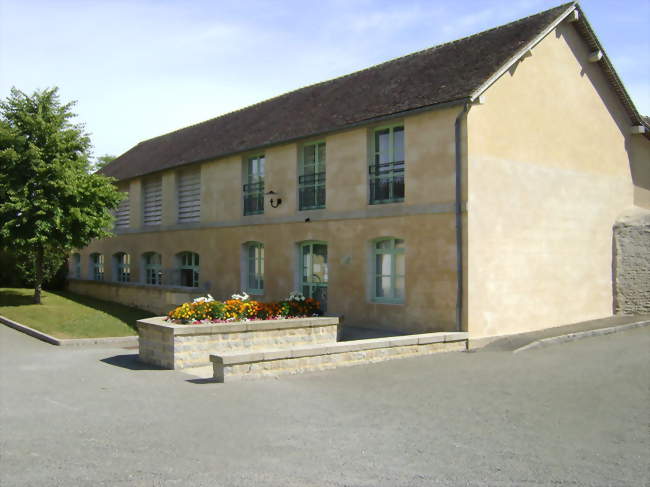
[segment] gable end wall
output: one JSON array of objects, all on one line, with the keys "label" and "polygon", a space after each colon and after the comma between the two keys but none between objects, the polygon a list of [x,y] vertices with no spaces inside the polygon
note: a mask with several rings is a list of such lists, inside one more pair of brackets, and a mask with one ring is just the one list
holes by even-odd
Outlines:
[{"label": "gable end wall", "polygon": [[570,23],[564,22],[551,32],[526,56],[486,91],[486,104],[473,106],[468,118],[468,328],[474,338],[522,332],[612,315],[612,227],[618,215],[633,203],[634,194],[630,168],[630,123],[621,105],[597,65],[588,62],[588,48]]}]

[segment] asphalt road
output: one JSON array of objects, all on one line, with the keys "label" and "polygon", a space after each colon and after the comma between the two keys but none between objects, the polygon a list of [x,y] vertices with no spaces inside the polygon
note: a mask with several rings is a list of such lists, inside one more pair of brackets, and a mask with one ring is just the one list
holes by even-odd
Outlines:
[{"label": "asphalt road", "polygon": [[45,344],[0,325],[0,486],[306,486],[646,486],[650,478],[650,327],[515,354],[505,351],[442,354],[283,378],[224,384],[202,383],[179,371],[138,369],[133,350],[100,348],[62,348]]}]

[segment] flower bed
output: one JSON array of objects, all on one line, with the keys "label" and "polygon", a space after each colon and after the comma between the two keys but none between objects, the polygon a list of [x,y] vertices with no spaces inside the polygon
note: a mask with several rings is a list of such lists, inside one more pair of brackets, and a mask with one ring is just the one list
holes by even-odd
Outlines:
[{"label": "flower bed", "polygon": [[168,313],[167,320],[178,324],[226,323],[236,321],[281,319],[318,316],[322,314],[319,302],[311,298],[306,298],[299,293],[293,292],[286,300],[267,303],[251,300],[246,293],[235,294],[228,300],[222,302],[215,300],[210,296],[198,298],[192,302],[185,303]]},{"label": "flower bed", "polygon": [[317,301],[293,291],[286,300],[270,303],[252,301],[246,293],[236,294],[224,302],[214,300],[210,295],[185,303],[168,313],[167,317],[159,317],[138,321],[139,341],[139,357],[142,362],[172,369],[210,365],[209,354],[238,351],[242,352],[263,349],[282,349],[294,346],[335,343],[338,335],[338,317],[321,317],[320,305]]}]

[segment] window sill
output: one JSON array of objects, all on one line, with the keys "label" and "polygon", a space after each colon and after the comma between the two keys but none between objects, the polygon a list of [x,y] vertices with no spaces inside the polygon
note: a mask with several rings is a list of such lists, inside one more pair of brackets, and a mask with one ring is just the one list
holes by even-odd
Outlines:
[{"label": "window sill", "polygon": [[396,301],[394,300],[389,300],[373,299],[369,302],[372,304],[386,305],[401,306],[405,305],[405,301],[403,300]]},{"label": "window sill", "polygon": [[397,200],[382,200],[370,202],[368,204],[369,206],[373,206],[391,204],[400,204],[405,202],[405,200],[403,199],[399,199]]}]

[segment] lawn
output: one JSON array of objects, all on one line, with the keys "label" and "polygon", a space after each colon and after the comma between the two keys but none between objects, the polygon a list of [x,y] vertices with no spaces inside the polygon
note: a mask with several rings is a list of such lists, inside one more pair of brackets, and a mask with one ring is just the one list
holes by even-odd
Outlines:
[{"label": "lawn", "polygon": [[45,291],[42,295],[42,305],[32,304],[33,289],[0,288],[0,315],[58,338],[92,338],[137,335],[135,324],[138,319],[154,316],[153,314],[143,310],[62,291]]}]

